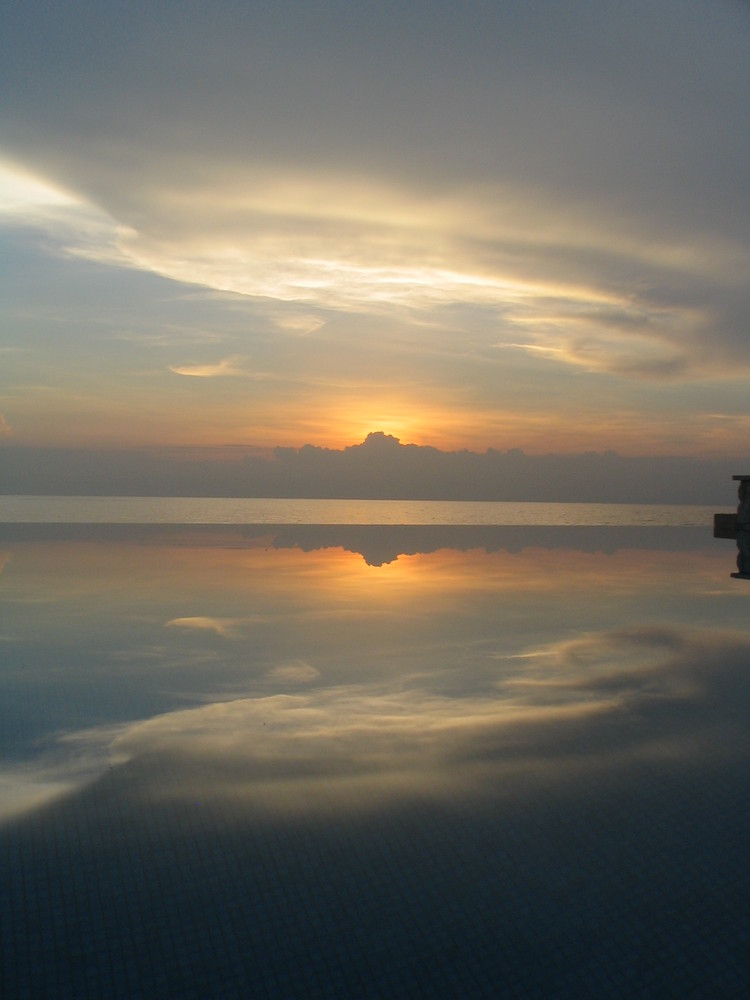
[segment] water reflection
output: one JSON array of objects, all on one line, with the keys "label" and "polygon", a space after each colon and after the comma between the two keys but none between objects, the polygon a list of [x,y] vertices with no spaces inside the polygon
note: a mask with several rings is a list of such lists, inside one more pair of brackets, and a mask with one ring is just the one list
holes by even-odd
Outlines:
[{"label": "water reflection", "polygon": [[[247,527],[219,528],[13,526],[0,536],[3,664],[0,732],[4,868],[4,984],[8,996],[81,995],[74,983],[85,973],[90,995],[279,996],[521,996],[682,995],[701,973],[726,997],[748,972],[743,941],[750,926],[746,874],[750,641],[744,594],[728,588],[722,543],[687,529]],[[709,941],[719,957],[697,960],[696,941]],[[20,912],[32,914],[28,933],[17,925]],[[132,884],[135,870],[148,872],[149,884]],[[197,975],[183,971],[187,954]]]}]

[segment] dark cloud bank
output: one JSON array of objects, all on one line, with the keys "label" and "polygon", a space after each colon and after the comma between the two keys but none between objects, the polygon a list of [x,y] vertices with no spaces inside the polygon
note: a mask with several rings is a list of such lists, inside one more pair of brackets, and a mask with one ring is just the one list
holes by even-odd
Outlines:
[{"label": "dark cloud bank", "polygon": [[397,438],[379,432],[370,434],[363,443],[336,450],[307,445],[301,448],[276,448],[271,456],[245,455],[232,461],[179,456],[161,451],[102,451],[28,448],[6,444],[0,451],[0,493],[20,495],[233,496],[294,498],[419,499],[592,502],[734,503],[731,475],[746,471],[750,461],[710,460],[674,457],[622,457],[613,452],[574,454],[528,455],[522,451],[444,452],[431,447],[400,443]]}]

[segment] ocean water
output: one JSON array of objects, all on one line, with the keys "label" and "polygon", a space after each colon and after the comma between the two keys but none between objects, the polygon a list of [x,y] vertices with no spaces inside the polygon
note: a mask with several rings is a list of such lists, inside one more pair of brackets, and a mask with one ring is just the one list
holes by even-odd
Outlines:
[{"label": "ocean water", "polygon": [[694,505],[440,501],[263,499],[255,498],[95,497],[6,496],[0,496],[0,522],[21,523],[287,524],[539,525],[699,526],[711,524],[714,508]]},{"label": "ocean water", "polygon": [[607,505],[471,504],[5,497],[0,500],[0,997],[7,998],[415,998],[744,998],[750,976],[750,581],[734,578],[736,543],[712,538],[711,509]]}]

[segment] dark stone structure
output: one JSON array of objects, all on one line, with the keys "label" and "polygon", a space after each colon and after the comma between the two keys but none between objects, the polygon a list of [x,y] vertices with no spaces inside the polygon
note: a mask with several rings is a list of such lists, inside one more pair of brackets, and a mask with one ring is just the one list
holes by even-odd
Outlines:
[{"label": "dark stone structure", "polygon": [[736,514],[724,514],[718,513],[714,515],[714,537],[721,538],[732,538],[736,540],[738,552],[737,557],[737,572],[731,575],[736,578],[750,579],[750,475],[734,475],[732,479],[739,482],[738,495],[739,501]]}]

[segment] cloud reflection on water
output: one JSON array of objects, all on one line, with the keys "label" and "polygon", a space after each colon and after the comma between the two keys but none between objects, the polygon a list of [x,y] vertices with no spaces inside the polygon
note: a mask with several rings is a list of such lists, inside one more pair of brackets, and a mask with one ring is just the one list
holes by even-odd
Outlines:
[{"label": "cloud reflection on water", "polygon": [[[49,540],[7,542],[12,555],[2,579],[18,636],[8,660],[6,712],[19,712],[27,728],[0,778],[10,789],[4,816],[73,790],[101,773],[137,775],[128,787],[139,798],[251,796],[258,806],[287,811],[381,801],[384,796],[486,794],[595,769],[617,769],[639,760],[694,762],[746,753],[750,637],[732,615],[733,601],[717,594],[726,569],[716,546],[680,548],[655,532],[633,534],[636,545],[604,554],[581,535],[582,547],[525,547],[520,532],[518,551],[446,548],[405,556],[377,567],[340,548],[278,548],[268,531],[258,536],[218,533],[143,541]],[[23,701],[30,689],[44,711],[32,713]],[[381,528],[381,547],[393,544]]]},{"label": "cloud reflection on water", "polygon": [[456,796],[465,791],[491,793],[527,782],[532,775],[545,782],[590,769],[617,769],[646,760],[690,764],[728,759],[748,752],[746,716],[749,707],[750,638],[741,633],[649,627],[600,633],[563,643],[528,669],[528,660],[514,675],[498,681],[493,693],[450,698],[431,691],[426,683],[406,690],[361,683],[300,693],[237,699],[169,713],[123,727],[108,744],[108,752],[121,761],[167,760],[169,780],[140,789],[145,798],[251,796],[258,807],[290,809],[346,805],[347,798],[405,793]]}]

